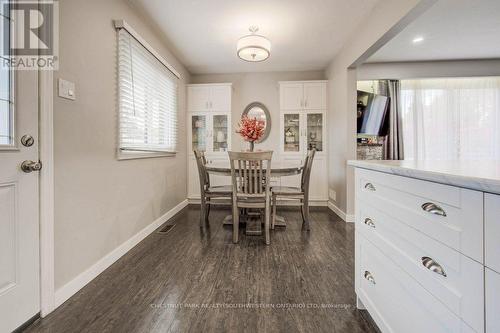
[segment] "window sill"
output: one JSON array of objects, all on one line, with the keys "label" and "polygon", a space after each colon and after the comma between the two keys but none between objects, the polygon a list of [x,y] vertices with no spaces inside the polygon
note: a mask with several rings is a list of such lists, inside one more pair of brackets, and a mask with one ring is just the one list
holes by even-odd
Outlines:
[{"label": "window sill", "polygon": [[117,155],[117,159],[120,160],[142,159],[149,158],[174,157],[175,157],[177,153],[155,152],[144,152],[126,151],[118,150]]}]

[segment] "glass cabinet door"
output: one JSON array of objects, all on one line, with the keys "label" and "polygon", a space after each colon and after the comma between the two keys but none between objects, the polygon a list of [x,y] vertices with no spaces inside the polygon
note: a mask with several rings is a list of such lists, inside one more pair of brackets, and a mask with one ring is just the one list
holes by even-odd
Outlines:
[{"label": "glass cabinet door", "polygon": [[318,152],[323,151],[323,113],[311,113],[307,115],[307,133],[306,131],[307,137],[307,150],[316,149]]},{"label": "glass cabinet door", "polygon": [[192,149],[194,150],[196,149],[200,151],[206,151],[207,147],[207,139],[206,141],[207,135],[207,116],[203,115],[194,115],[191,117],[192,139],[191,137],[192,143]]},{"label": "glass cabinet door", "polygon": [[228,149],[228,115],[213,115],[213,131],[212,129],[213,137],[213,152],[226,152]]},{"label": "glass cabinet door", "polygon": [[282,138],[284,145],[284,152],[300,152],[300,114],[284,114],[284,131],[283,133],[284,137]]}]

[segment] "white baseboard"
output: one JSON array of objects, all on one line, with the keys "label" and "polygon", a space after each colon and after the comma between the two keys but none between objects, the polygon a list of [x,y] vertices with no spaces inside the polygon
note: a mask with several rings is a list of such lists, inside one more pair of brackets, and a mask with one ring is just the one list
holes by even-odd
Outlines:
[{"label": "white baseboard", "polygon": [[334,204],[332,201],[328,201],[328,208],[329,208],[335,213],[343,220],[346,222],[351,223],[355,222],[355,216],[353,215],[348,215]]},{"label": "white baseboard", "polygon": [[56,308],[62,304],[101,273],[154,231],[163,224],[188,205],[188,200],[186,199],[180,203],[163,215],[116,248],[86,270],[60,288],[55,293],[55,306]]}]

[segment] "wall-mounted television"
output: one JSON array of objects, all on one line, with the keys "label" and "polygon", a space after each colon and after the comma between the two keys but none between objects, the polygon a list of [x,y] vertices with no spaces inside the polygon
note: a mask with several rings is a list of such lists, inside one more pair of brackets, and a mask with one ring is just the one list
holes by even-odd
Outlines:
[{"label": "wall-mounted television", "polygon": [[358,134],[381,136],[385,136],[388,132],[389,98],[385,96],[380,95],[358,90],[357,95],[357,130]]}]

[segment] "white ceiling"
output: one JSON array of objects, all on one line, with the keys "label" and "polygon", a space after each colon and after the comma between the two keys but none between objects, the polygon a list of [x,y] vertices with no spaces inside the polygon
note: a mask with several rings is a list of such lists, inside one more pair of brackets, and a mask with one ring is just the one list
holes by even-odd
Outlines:
[{"label": "white ceiling", "polygon": [[[440,60],[477,59],[500,58],[500,0],[439,0],[435,5],[409,25],[399,34],[369,58],[367,62],[423,61]],[[415,44],[411,41],[421,35],[424,39],[421,43]]]},{"label": "white ceiling", "polygon": [[[357,26],[379,0],[221,0],[131,0],[146,12],[162,30],[171,44],[176,48],[175,53],[191,73],[198,74],[207,73],[258,72],[263,71],[322,70],[327,66]],[[248,63],[239,59],[236,54],[236,43],[239,38],[248,33],[248,27],[252,25],[260,26],[259,33],[269,38],[272,44],[271,57],[263,63]]]}]

